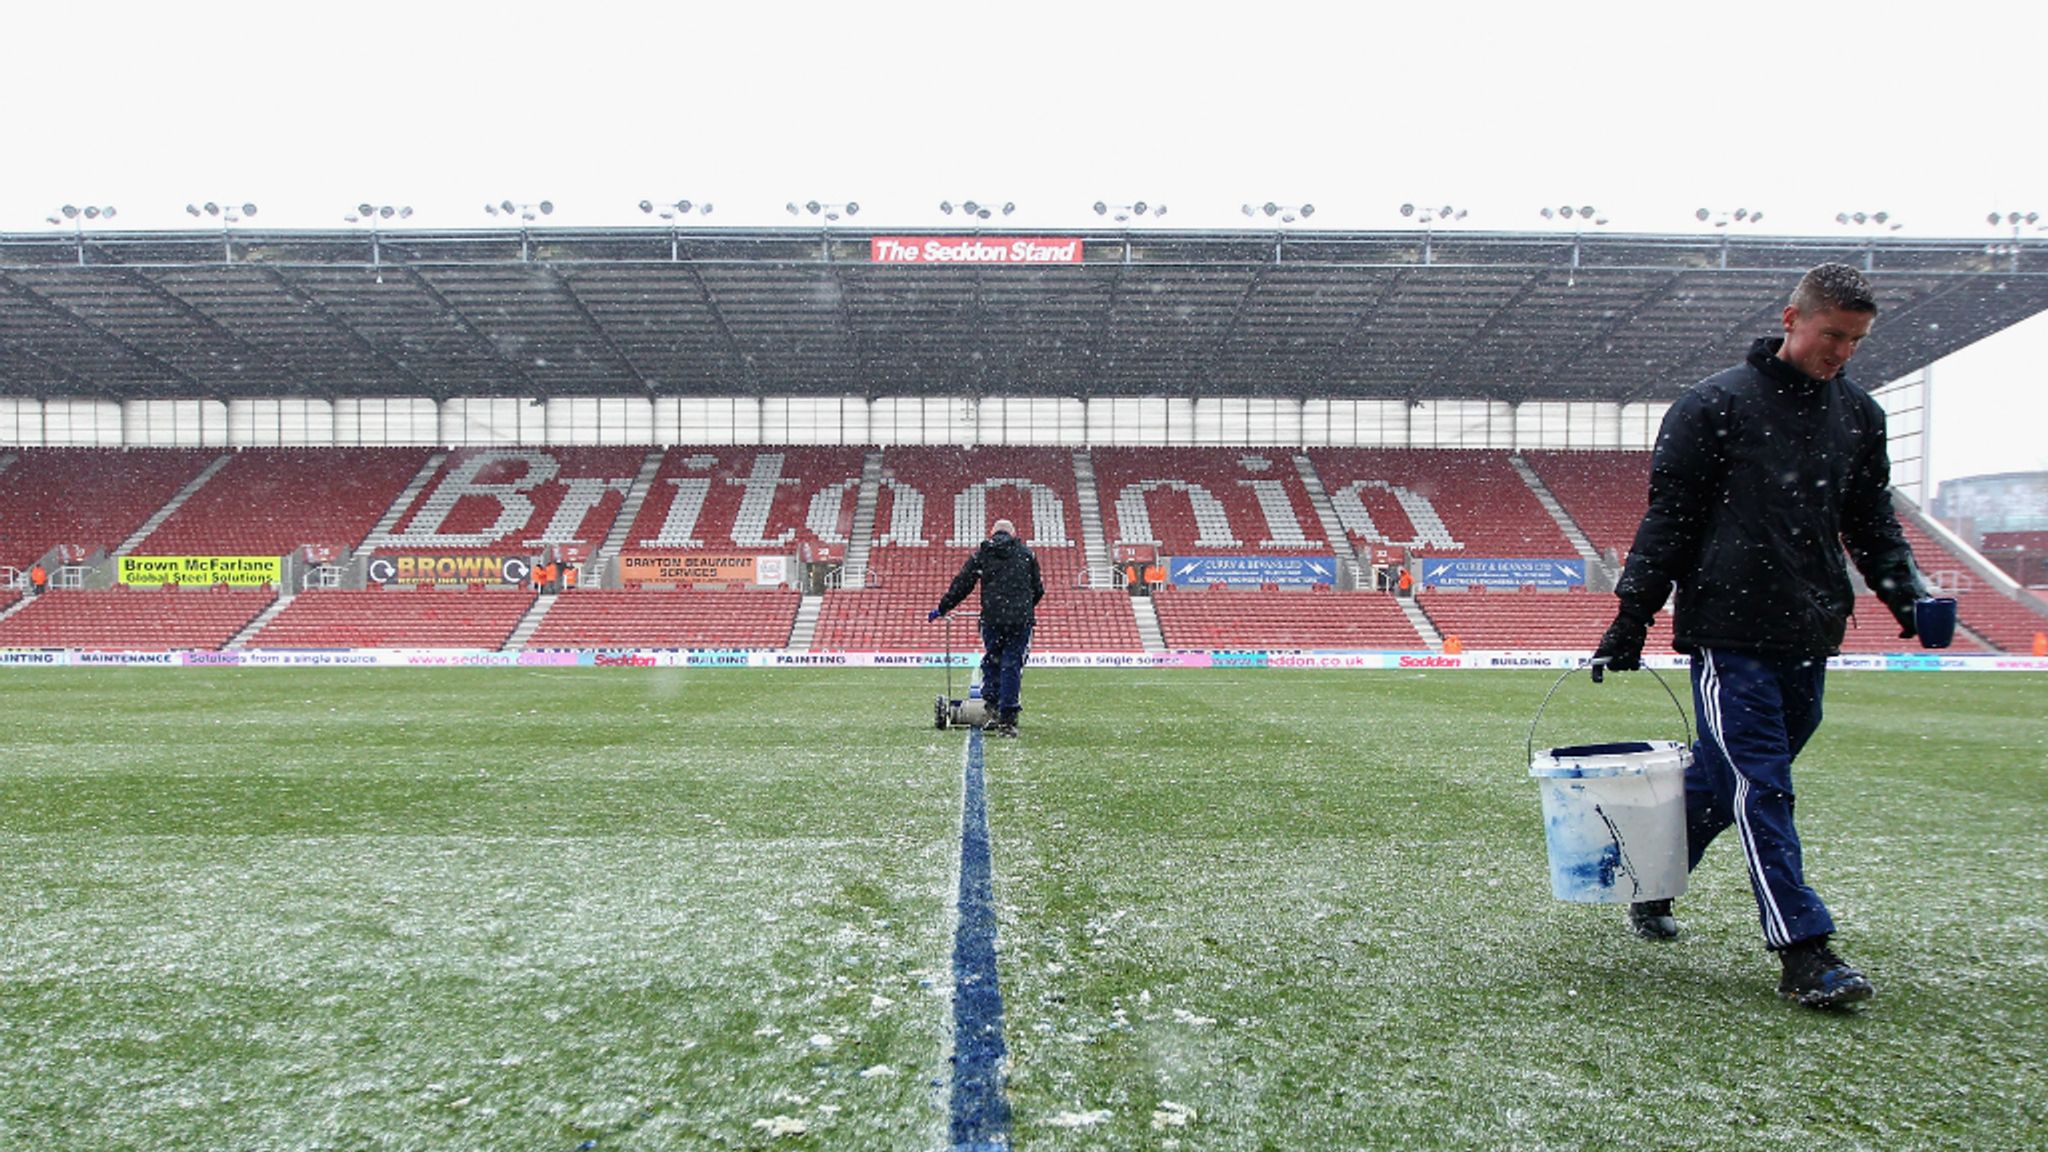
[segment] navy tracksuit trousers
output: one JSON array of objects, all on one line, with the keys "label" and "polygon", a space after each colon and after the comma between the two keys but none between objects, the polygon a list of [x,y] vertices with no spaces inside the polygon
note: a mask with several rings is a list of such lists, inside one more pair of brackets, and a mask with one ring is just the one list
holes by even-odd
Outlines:
[{"label": "navy tracksuit trousers", "polygon": [[1021,674],[1028,655],[1033,625],[1030,621],[1008,627],[993,625],[984,618],[981,628],[984,650],[981,666],[981,692],[985,707],[993,707],[1003,714],[1020,710]]},{"label": "navy tracksuit trousers", "polygon": [[1756,653],[1701,649],[1693,658],[1691,674],[1700,732],[1686,780],[1689,868],[1696,867],[1710,842],[1732,825],[1737,831],[1768,947],[1775,950],[1834,931],[1834,923],[1820,897],[1804,882],[1801,845],[1795,826],[1791,764],[1821,722],[1825,659],[1781,658]]}]

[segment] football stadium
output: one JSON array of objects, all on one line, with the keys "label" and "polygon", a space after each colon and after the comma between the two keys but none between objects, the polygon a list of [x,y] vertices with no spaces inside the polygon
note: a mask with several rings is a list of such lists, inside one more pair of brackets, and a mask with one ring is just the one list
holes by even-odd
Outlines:
[{"label": "football stadium", "polygon": [[[1603,233],[889,230],[808,222],[801,227],[28,233],[0,236],[0,1121],[11,1144],[104,1149],[1128,1149],[2030,1148],[2047,1144],[2048,603],[1933,517],[1919,470],[1928,364],[2048,309],[2048,242]],[[1691,881],[1678,940],[1638,940],[1618,906],[1555,900],[1530,750],[1584,741],[1689,739],[1697,727],[1668,608],[1649,625],[1643,675],[1586,677],[1650,491],[1650,451],[1671,402],[1771,332],[1803,271],[1833,261],[1864,271],[1880,318],[1849,371],[1888,411],[1896,514],[1926,580],[1958,606],[1954,643],[1923,650],[1861,580],[1820,733],[1798,759],[1808,866],[1880,996],[1861,1010],[1813,1013],[1781,1001],[1736,848],[1719,844]],[[972,600],[941,622],[927,618],[994,521],[1011,521],[1044,575],[1015,741],[949,719],[981,664]]]}]

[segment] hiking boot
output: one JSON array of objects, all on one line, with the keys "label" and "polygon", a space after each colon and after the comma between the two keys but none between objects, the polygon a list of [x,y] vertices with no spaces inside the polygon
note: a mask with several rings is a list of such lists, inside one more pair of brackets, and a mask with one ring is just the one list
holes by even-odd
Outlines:
[{"label": "hiking boot", "polygon": [[1676,938],[1679,933],[1679,925],[1672,913],[1672,899],[1663,899],[1632,903],[1629,907],[1628,917],[1630,926],[1636,934],[1648,939],[1665,940]]},{"label": "hiking boot", "polygon": [[1783,973],[1779,986],[1780,996],[1809,1008],[1827,1008],[1844,1006],[1870,999],[1874,994],[1874,987],[1862,973],[1839,958],[1828,945],[1828,937],[1823,936],[1800,942],[1780,951]]}]

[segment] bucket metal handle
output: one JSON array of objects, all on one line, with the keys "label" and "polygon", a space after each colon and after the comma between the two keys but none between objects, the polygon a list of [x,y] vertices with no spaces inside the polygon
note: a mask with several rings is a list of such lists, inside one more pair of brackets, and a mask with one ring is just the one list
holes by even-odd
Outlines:
[{"label": "bucket metal handle", "polygon": [[[1603,662],[1595,660],[1565,670],[1546,693],[1531,722],[1525,744],[1524,765],[1533,764],[1533,744],[1534,734],[1551,698],[1566,679],[1576,672]],[[1670,686],[1652,666],[1644,665],[1642,670],[1650,672],[1670,698],[1681,718],[1687,748],[1694,742],[1689,717]]]}]

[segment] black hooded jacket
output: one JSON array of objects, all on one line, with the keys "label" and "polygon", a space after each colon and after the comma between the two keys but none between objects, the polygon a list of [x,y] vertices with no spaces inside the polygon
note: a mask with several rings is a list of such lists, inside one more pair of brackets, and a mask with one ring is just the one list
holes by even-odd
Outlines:
[{"label": "black hooded jacket", "polygon": [[1035,623],[1035,605],[1045,596],[1037,558],[1023,543],[1007,532],[998,532],[978,547],[965,563],[937,607],[943,615],[961,603],[979,581],[981,588],[981,614],[984,624],[1011,631]]},{"label": "black hooded jacket", "polygon": [[1909,604],[1922,591],[1908,546],[1892,509],[1884,411],[1869,395],[1843,378],[1815,380],[1775,357],[1783,338],[1756,340],[1745,363],[1715,375],[1690,388],[1666,413],[1653,454],[1649,504],[1617,587],[1623,615],[1647,623],[1677,584],[1674,645],[1683,652],[1723,647],[1797,657],[1818,657],[1837,653],[1855,600],[1844,557],[1845,546],[1869,585],[1888,605]]}]

